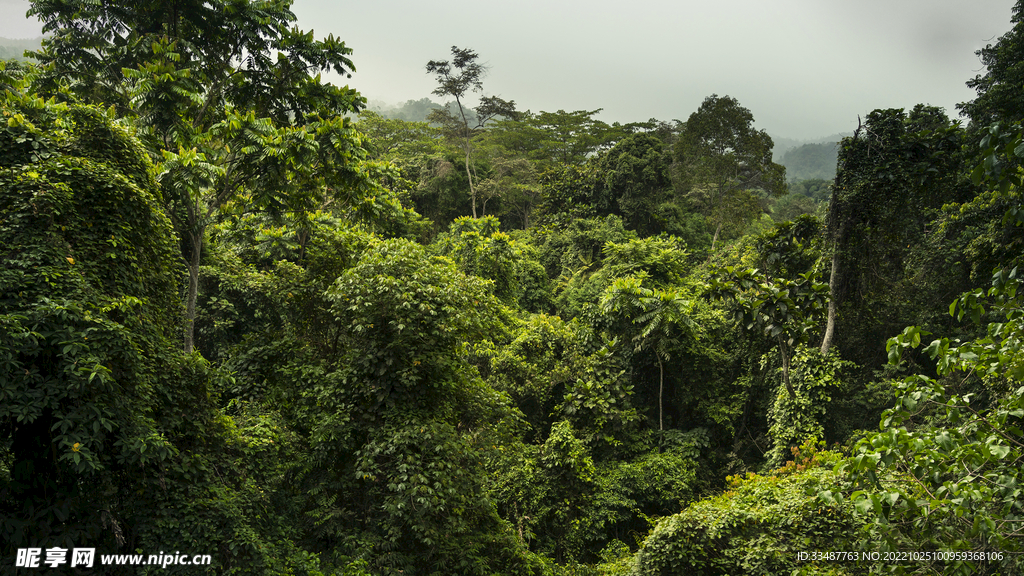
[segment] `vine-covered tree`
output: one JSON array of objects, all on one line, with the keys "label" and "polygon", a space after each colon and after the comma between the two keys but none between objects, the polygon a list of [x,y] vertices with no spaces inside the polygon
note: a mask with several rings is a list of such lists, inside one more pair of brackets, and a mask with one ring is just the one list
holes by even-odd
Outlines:
[{"label": "vine-covered tree", "polygon": [[826,328],[821,347],[822,354],[827,352],[833,340],[838,307],[851,295],[864,295],[880,283],[892,283],[903,274],[903,255],[909,247],[918,241],[933,210],[962,193],[959,183],[963,181],[962,131],[947,119],[940,108],[918,105],[908,114],[901,109],[877,110],[869,114],[860,129],[842,142],[836,179],[826,220],[827,234],[832,250],[830,281],[831,295]]},{"label": "vine-covered tree", "polygon": [[11,559],[2,572],[11,573],[15,549],[37,546],[90,546],[114,555],[137,550],[193,550],[200,541],[221,574],[278,574],[288,570],[315,571],[318,563],[280,536],[292,530],[296,510],[280,458],[288,452],[261,449],[283,439],[276,429],[254,443],[252,425],[261,415],[230,420],[214,403],[224,378],[199,358],[183,355],[178,344],[182,305],[179,300],[180,261],[170,222],[162,210],[152,165],[139,142],[97,107],[50,102],[10,92],[0,97],[0,112],[6,120],[0,130],[0,346],[0,555]]}]

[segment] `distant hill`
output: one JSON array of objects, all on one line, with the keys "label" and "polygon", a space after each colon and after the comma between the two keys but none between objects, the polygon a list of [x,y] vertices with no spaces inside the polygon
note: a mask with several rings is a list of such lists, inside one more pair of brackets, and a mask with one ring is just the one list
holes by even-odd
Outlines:
[{"label": "distant hill", "polygon": [[22,55],[27,50],[37,50],[41,48],[42,37],[31,39],[12,39],[0,37],[0,59],[29,60]]},{"label": "distant hill", "polygon": [[773,161],[778,162],[783,155],[790,150],[806,144],[817,144],[834,142],[838,142],[847,136],[852,136],[852,133],[838,133],[818,138],[804,139],[796,139],[783,137],[772,135],[773,143]]},{"label": "distant hill", "polygon": [[776,161],[786,167],[786,176],[789,181],[797,181],[813,179],[820,179],[829,180],[835,177],[838,149],[838,141],[831,142],[806,144],[788,150]]},{"label": "distant hill", "polygon": [[382,101],[376,100],[369,100],[367,108],[372,111],[376,112],[385,118],[396,119],[413,122],[420,122],[425,121],[431,110],[444,107],[443,105],[435,102],[426,97],[419,100],[409,100],[402,104],[396,105],[392,105]]}]

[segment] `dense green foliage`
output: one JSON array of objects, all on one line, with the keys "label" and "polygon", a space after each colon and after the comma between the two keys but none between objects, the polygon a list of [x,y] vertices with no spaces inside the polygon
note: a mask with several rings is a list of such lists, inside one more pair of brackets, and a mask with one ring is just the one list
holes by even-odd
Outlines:
[{"label": "dense green foliage", "polygon": [[[793,450],[794,459],[785,467],[765,476],[750,473],[744,477],[731,477],[730,488],[719,495],[701,500],[661,522],[644,543],[637,557],[633,574],[652,576],[680,574],[712,575],[751,574],[791,574],[800,566],[799,552],[834,549],[836,536],[857,528],[862,522],[856,516],[852,505],[845,502],[824,504],[815,496],[818,491],[826,488],[837,491],[848,489],[849,482],[831,469],[841,458],[839,454],[820,451],[813,441]],[[803,569],[802,574],[850,574],[833,566],[817,563]]]},{"label": "dense green foliage", "polygon": [[[24,547],[96,547],[99,554],[210,553],[210,567],[168,566],[172,574],[417,575],[1020,573],[1024,389],[1020,272],[1024,251],[1024,129],[1018,112],[1020,5],[1014,10],[1014,30],[981,52],[988,71],[971,82],[979,97],[964,106],[974,124],[965,129],[934,107],[876,110],[836,149],[834,181],[825,171],[791,178],[772,159],[772,141],[734,97],[711,95],[685,121],[605,124],[595,110],[516,112],[513,103],[492,96],[470,106],[485,71],[473,49],[452,48],[452,59],[426,64],[447,104],[413,100],[393,115],[365,111],[358,92],[321,82],[319,71],[352,71],[345,44],[293,29],[289,2],[108,3],[39,0],[31,7],[51,32],[34,64],[0,61],[0,552],[4,573],[21,573],[11,560]],[[864,553],[926,552],[927,558],[877,562]],[[800,553],[856,551],[859,560],[828,561]],[[146,565],[122,573],[164,573]]]},{"label": "dense green foliage", "polygon": [[[287,537],[295,531],[286,518],[296,510],[293,494],[279,475],[290,467],[286,442],[270,424],[277,417],[254,406],[238,410],[232,418],[218,405],[216,391],[230,378],[198,357],[183,356],[177,343],[182,309],[177,297],[183,270],[169,221],[161,208],[153,168],[138,142],[97,109],[8,96],[1,107],[7,122],[0,133],[2,198],[0,216],[4,264],[1,280],[3,366],[0,370],[0,428],[3,432],[2,523],[4,558],[13,557],[16,547],[94,545],[107,550],[195,549],[197,541],[218,557],[218,573],[275,573],[313,568],[316,564]],[[266,444],[282,440],[281,452]]]}]

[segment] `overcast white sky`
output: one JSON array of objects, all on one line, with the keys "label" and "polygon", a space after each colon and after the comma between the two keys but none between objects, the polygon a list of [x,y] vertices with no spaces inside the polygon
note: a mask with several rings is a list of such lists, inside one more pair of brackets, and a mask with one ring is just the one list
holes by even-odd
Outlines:
[{"label": "overcast white sky", "polygon": [[[356,51],[351,55],[358,71],[347,82],[369,98],[394,103],[431,96],[435,81],[424,70],[427,60],[449,58],[451,45],[475,49],[490,67],[483,92],[515,100],[520,109],[555,111],[604,108],[603,121],[685,120],[709,94],[731,95],[753,112],[757,126],[778,137],[813,138],[854,130],[858,117],[876,108],[909,107],[921,102],[941,106],[955,116],[955,104],[975,96],[963,83],[983,70],[974,52],[1009,30],[1013,0],[654,0],[569,2],[560,0],[522,0],[518,3],[452,0],[432,2],[385,0],[342,2],[334,0],[296,0],[293,6],[300,29],[314,29],[318,38],[332,32]],[[39,34],[40,24],[24,19],[28,0],[0,0],[0,37],[29,37]]]}]

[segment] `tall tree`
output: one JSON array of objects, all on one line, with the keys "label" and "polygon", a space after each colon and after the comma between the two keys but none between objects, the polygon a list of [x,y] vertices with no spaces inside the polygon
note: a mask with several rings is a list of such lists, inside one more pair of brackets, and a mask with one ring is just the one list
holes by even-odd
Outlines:
[{"label": "tall tree", "polygon": [[664,146],[658,138],[646,133],[632,134],[620,141],[599,160],[599,174],[594,193],[595,200],[599,210],[606,214],[611,213],[621,215],[629,227],[644,235],[656,234],[660,227],[656,217],[656,209],[671,187],[668,160],[663,152]]},{"label": "tall tree", "polygon": [[1012,10],[1011,20],[1013,28],[998,39],[997,43],[987,45],[976,52],[985,68],[985,73],[977,76],[967,82],[968,87],[976,90],[978,95],[973,101],[959,104],[957,108],[977,126],[984,126],[996,121],[1014,121],[1024,118],[1024,92],[1020,89],[1024,81],[1024,68],[1020,65],[1024,58],[1024,0],[1018,0]]},{"label": "tall tree", "polygon": [[452,46],[452,60],[429,61],[426,66],[426,71],[436,77],[439,86],[432,92],[439,96],[454,97],[459,116],[455,116],[446,108],[433,110],[428,117],[430,121],[440,124],[461,141],[465,157],[465,168],[469,184],[473,218],[477,217],[477,194],[471,162],[473,137],[489,121],[497,117],[507,117],[514,118],[516,114],[514,101],[506,101],[496,96],[482,96],[479,105],[474,109],[475,123],[471,123],[464,101],[468,92],[482,92],[482,79],[488,68],[477,61],[478,55],[475,51]]},{"label": "tall tree", "polygon": [[851,295],[861,297],[902,277],[904,256],[908,248],[919,241],[932,210],[957,197],[964,174],[963,131],[955,124],[951,124],[940,108],[918,105],[908,114],[901,109],[874,110],[852,137],[845,138],[841,144],[837,174],[826,221],[826,235],[832,251],[830,281],[831,297],[821,351],[826,354],[834,338],[838,307]]},{"label": "tall tree", "polygon": [[181,237],[189,271],[184,338],[185,351],[192,351],[199,267],[206,228],[220,210],[232,204],[260,210],[309,210],[330,204],[354,206],[358,197],[374,188],[360,139],[343,114],[359,110],[365,100],[352,89],[321,83],[320,72],[330,70],[347,76],[354,68],[347,56],[352,51],[332,36],[320,41],[290,25],[297,19],[290,9],[291,1],[226,0],[165,2],[152,0],[127,5],[71,0],[35,1],[29,13],[44,21],[44,31],[52,35],[36,57],[45,65],[39,89],[52,92],[71,91],[88,101],[112,107],[121,114],[134,117],[157,165],[164,196]]},{"label": "tall tree", "polygon": [[785,168],[772,161],[773,140],[766,132],[753,127],[754,118],[750,110],[741,106],[734,97],[712,95],[706,98],[697,111],[690,115],[681,132],[675,147],[676,159],[681,170],[685,187],[715,228],[712,244],[713,249],[732,210],[741,205],[751,205],[754,193],[759,192],[772,196],[780,196],[785,193]]},{"label": "tall tree", "polygon": [[[311,430],[311,448],[320,456],[310,465],[316,493],[316,530],[324,537],[371,559],[374,574],[538,574],[521,542],[515,539],[509,526],[500,519],[486,491],[485,458],[494,458],[502,423],[513,416],[503,397],[488,387],[467,360],[467,347],[503,330],[503,307],[490,293],[489,281],[462,274],[451,260],[431,257],[423,246],[404,240],[375,241],[363,251],[355,265],[342,273],[326,293],[342,346],[328,360],[336,370],[309,391],[318,412]],[[362,531],[356,539],[348,536],[353,525]],[[479,227],[491,227],[486,218]]]},{"label": "tall tree", "polygon": [[[117,106],[124,115],[134,112],[140,98],[160,101],[166,107],[172,107],[180,97],[198,104],[198,109],[187,116],[188,124],[197,129],[209,128],[223,117],[223,105],[254,110],[258,117],[269,117],[279,124],[303,124],[306,117],[332,112],[343,113],[361,107],[363,100],[354,90],[322,83],[318,72],[332,70],[347,77],[355,67],[348,57],[352,50],[332,35],[318,42],[311,33],[292,27],[296,19],[290,8],[292,1],[266,2],[254,0],[176,0],[172,2],[149,0],[128,4],[97,3],[84,0],[35,0],[28,14],[42,20],[48,37],[35,57],[47,66],[45,76],[51,87],[62,83],[90,101]],[[165,89],[147,97],[135,93],[136,84],[127,80],[126,71],[153,70],[159,63],[167,74],[190,79],[197,94],[180,93],[181,85],[153,80]],[[174,69],[159,59],[154,43],[175,44]],[[170,129],[176,122],[166,122],[173,110],[149,111],[166,119],[161,128]]]}]

